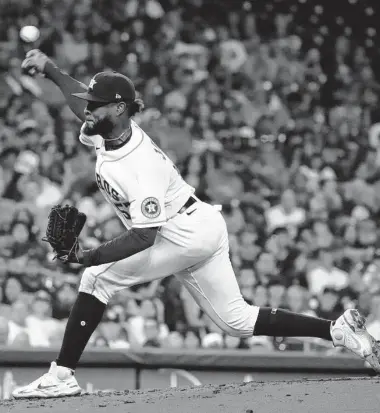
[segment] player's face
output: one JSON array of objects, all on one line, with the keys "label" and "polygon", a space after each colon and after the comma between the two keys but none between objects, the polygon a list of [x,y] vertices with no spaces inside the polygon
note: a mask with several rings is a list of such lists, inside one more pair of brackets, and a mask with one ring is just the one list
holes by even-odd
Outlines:
[{"label": "player's face", "polygon": [[116,110],[115,108],[116,104],[114,103],[107,104],[95,102],[88,102],[86,108],[84,112],[85,116],[85,121],[86,125],[85,129],[85,133],[89,135],[94,135],[98,134],[102,136],[106,136],[110,134],[114,128],[116,117]]}]

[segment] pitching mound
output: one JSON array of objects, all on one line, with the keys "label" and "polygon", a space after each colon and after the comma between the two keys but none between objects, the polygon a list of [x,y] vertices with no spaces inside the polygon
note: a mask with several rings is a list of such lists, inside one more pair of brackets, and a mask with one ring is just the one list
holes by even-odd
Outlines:
[{"label": "pitching mound", "polygon": [[117,413],[238,413],[332,413],[350,412],[375,413],[379,412],[380,406],[379,378],[349,378],[345,379],[325,379],[269,382],[254,382],[243,384],[232,384],[213,386],[190,387],[162,390],[130,391],[85,395],[78,397],[55,399],[48,400],[4,401],[0,404],[0,412],[26,413],[88,413],[108,412]]}]

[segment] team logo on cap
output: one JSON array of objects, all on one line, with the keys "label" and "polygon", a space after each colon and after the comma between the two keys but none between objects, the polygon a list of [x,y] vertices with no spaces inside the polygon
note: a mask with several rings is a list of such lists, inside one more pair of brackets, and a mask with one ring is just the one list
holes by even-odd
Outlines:
[{"label": "team logo on cap", "polygon": [[89,84],[88,88],[92,90],[94,86],[97,82],[96,81],[94,78],[92,78]]},{"label": "team logo on cap", "polygon": [[141,209],[144,216],[148,218],[155,218],[159,216],[161,211],[160,204],[159,206],[159,202],[156,198],[152,197],[150,197],[145,199],[142,203]]}]

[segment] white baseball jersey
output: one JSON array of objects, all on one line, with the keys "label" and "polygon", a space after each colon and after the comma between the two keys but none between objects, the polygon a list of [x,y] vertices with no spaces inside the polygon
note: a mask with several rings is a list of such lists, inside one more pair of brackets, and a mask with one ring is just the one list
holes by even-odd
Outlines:
[{"label": "white baseball jersey", "polygon": [[186,202],[190,195],[194,193],[194,188],[187,184],[183,179],[173,163],[142,129],[133,121],[131,120],[132,134],[128,143],[118,149],[106,151],[103,138],[99,135],[89,136],[81,134],[79,139],[83,144],[95,147],[97,157],[96,168],[96,179],[98,186],[105,198],[112,206],[126,228],[158,227],[164,225],[168,219],[172,218]]}]

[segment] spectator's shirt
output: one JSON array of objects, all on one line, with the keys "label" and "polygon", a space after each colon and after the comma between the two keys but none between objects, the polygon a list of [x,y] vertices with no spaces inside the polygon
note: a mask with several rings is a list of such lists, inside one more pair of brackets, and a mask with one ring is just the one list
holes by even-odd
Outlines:
[{"label": "spectator's shirt", "polygon": [[29,338],[30,340],[30,336],[28,328],[20,325],[11,320],[10,320],[8,324],[9,328],[8,339],[8,345],[12,345],[15,340],[21,334],[26,334]]},{"label": "spectator's shirt", "polygon": [[50,347],[50,340],[53,334],[57,331],[60,323],[57,319],[49,318],[42,320],[37,317],[33,315],[29,315],[26,320],[26,324],[31,346],[34,347]]},{"label": "spectator's shirt", "polygon": [[277,228],[282,227],[287,227],[294,237],[296,230],[296,228],[304,222],[306,217],[304,209],[300,208],[294,208],[292,212],[288,214],[286,213],[281,205],[277,205],[269,209],[266,214],[267,224],[268,222],[269,231],[272,231]]},{"label": "spectator's shirt", "polygon": [[323,291],[325,287],[333,287],[338,290],[343,289],[348,286],[349,282],[349,278],[347,273],[343,271],[336,267],[333,267],[330,271],[320,266],[310,271],[307,275],[308,282],[310,293],[313,295],[319,295]]},{"label": "spectator's shirt", "polygon": [[92,136],[87,136],[82,133],[79,140],[84,144],[95,147],[97,157],[96,168],[96,181],[100,190],[106,199],[113,207],[116,213],[127,228],[159,227],[165,224],[167,220],[173,217],[185,203],[190,195],[194,193],[194,188],[187,184],[182,178],[176,167],[166,155],[135,122],[131,121],[132,134],[130,139],[125,145],[118,149],[106,152],[102,137],[98,135]]}]

